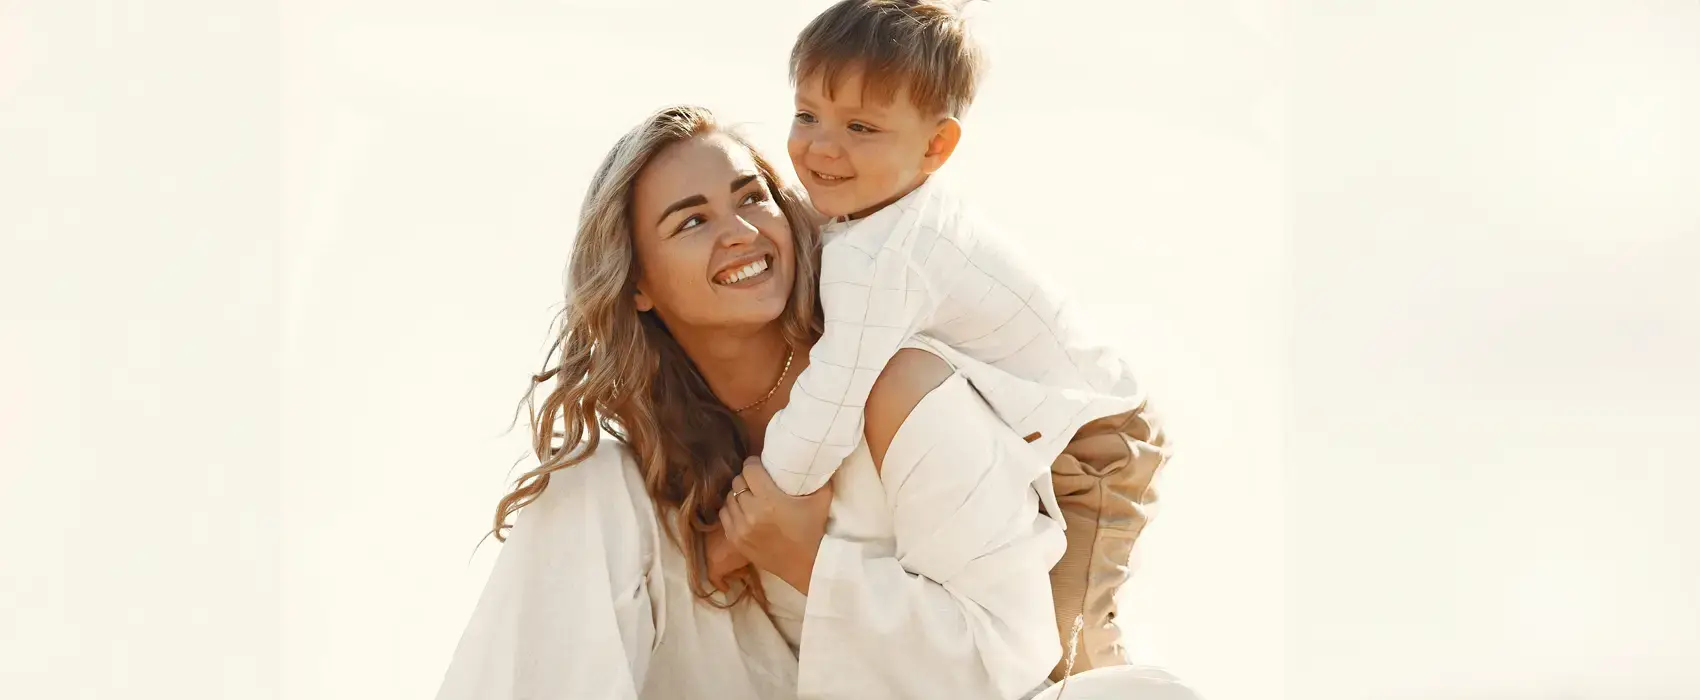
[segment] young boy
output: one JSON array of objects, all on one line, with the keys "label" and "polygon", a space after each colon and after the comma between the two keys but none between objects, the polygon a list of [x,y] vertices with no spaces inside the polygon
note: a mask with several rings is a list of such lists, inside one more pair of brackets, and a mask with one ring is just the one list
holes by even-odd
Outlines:
[{"label": "young boy", "polygon": [[[1051,574],[1065,650],[1076,637],[1075,614],[1084,617],[1072,671],[1125,662],[1114,623],[1114,590],[1126,579],[1131,547],[1156,499],[1150,483],[1165,458],[1163,438],[1143,416],[1144,397],[1126,364],[1105,347],[1092,343],[1063,301],[1004,247],[995,231],[931,176],[948,161],[961,136],[962,118],[974,96],[983,60],[956,6],[934,0],[842,0],[801,31],[790,58],[797,107],[787,148],[793,164],[815,207],[834,220],[824,228],[820,288],[826,328],[783,408],[767,427],[762,462],[778,485],[795,496],[820,489],[861,439],[863,406],[879,373],[910,335],[923,335],[949,347],[951,358],[1002,420],[1028,439],[1039,460],[1051,463],[1053,473],[1034,482],[1048,511],[1068,528],[1069,549]],[[1071,660],[1065,655],[1052,677],[1066,673]]]}]

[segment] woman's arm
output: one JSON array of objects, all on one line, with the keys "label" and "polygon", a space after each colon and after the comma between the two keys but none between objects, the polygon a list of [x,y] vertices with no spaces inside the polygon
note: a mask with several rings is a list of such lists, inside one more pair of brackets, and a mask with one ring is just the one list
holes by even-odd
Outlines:
[{"label": "woman's arm", "polygon": [[646,577],[660,546],[653,508],[625,448],[611,439],[604,439],[595,453],[580,464],[553,473],[546,491],[521,512],[503,547],[458,644],[436,697],[440,700],[515,700],[548,697],[590,697],[635,700],[644,683],[658,630]]},{"label": "woman's arm", "polygon": [[833,536],[822,538],[810,578],[799,673],[800,697],[911,697],[1018,698],[1040,685],[1060,655],[1048,571],[1064,551],[1064,537],[1055,522],[1041,512],[1030,483],[1049,466],[1035,463],[1024,442],[999,421],[976,392],[937,357],[919,350],[903,350],[892,360],[870,394],[864,427],[893,515],[896,551]]}]

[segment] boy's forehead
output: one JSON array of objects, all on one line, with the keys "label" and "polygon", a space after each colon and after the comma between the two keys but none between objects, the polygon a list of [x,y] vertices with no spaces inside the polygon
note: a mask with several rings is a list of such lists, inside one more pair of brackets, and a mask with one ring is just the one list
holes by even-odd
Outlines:
[{"label": "boy's forehead", "polygon": [[908,81],[901,76],[867,72],[861,65],[832,66],[819,66],[798,80],[796,88],[799,97],[815,99],[822,97],[838,106],[882,111],[908,105]]}]

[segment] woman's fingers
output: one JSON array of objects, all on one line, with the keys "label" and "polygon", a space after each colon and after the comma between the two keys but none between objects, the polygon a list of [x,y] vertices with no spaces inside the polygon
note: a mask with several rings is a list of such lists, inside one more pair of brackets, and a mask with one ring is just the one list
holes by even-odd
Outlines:
[{"label": "woman's fingers", "polygon": [[742,481],[752,493],[765,498],[776,495],[786,495],[777,486],[763,465],[755,458],[746,459],[743,473],[733,479],[735,483]]},{"label": "woman's fingers", "polygon": [[724,592],[728,591],[724,576],[730,571],[722,565],[727,559],[726,550],[730,545],[725,536],[725,525],[720,530],[709,532],[705,537],[705,557],[707,561],[708,577],[711,584],[715,589]]},{"label": "woman's fingers", "polygon": [[753,458],[746,461],[741,475],[749,491],[737,498],[743,531],[739,547],[758,567],[780,576],[801,591],[806,591],[810,574],[829,515],[833,489],[828,485],[807,496],[791,496],[780,489],[760,461]]},{"label": "woman's fingers", "polygon": [[719,513],[720,521],[728,539],[741,550],[745,547],[749,524],[747,516],[738,498],[728,498]]},{"label": "woman's fingers", "polygon": [[749,565],[749,561],[727,537],[725,523],[721,529],[709,532],[705,538],[705,546],[709,581],[718,590],[726,593],[731,589],[726,577]]},{"label": "woman's fingers", "polygon": [[777,509],[792,507],[790,501],[796,499],[781,490],[758,460],[752,457],[746,460],[744,471],[739,477],[749,490],[742,497],[745,515],[752,521],[752,525],[765,525],[777,520],[781,517]]},{"label": "woman's fingers", "polygon": [[829,501],[834,491],[834,483],[830,480],[806,498],[825,498]]}]

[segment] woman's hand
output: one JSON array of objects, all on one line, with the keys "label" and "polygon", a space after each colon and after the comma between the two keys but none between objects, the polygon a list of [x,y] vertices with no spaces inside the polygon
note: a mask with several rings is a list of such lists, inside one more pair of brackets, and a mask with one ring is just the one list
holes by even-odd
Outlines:
[{"label": "woman's hand", "polygon": [[718,515],[729,542],[757,567],[778,576],[800,592],[807,594],[815,558],[825,531],[831,503],[832,487],[830,483],[808,496],[792,497],[778,488],[756,457],[745,460],[744,472],[733,480],[731,494]]},{"label": "woman's hand", "polygon": [[731,589],[727,581],[728,576],[750,565],[750,560],[734,547],[728,539],[724,527],[706,533],[705,539],[705,549],[708,579],[715,588],[724,593]]}]

